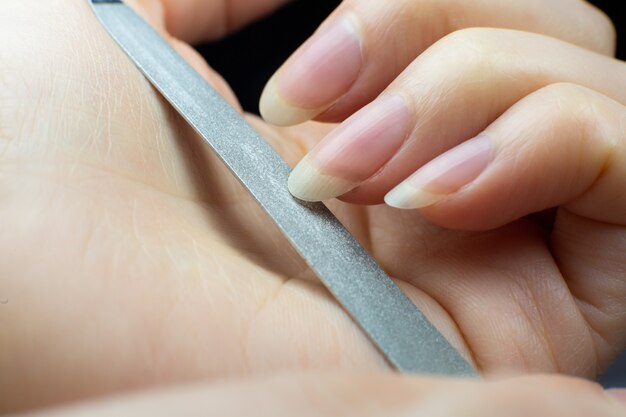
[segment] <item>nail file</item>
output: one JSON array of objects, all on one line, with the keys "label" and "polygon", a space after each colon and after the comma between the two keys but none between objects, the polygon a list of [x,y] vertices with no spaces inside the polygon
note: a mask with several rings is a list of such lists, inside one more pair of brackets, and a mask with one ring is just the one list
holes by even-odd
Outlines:
[{"label": "nail file", "polygon": [[149,81],[195,130],[220,158],[269,215],[323,283],[393,367],[402,372],[457,376],[476,376],[476,371],[449,343],[415,306],[322,203],[305,203],[292,197],[286,187],[290,168],[255,130],[142,18],[120,0],[90,0],[96,15],[107,30]]}]

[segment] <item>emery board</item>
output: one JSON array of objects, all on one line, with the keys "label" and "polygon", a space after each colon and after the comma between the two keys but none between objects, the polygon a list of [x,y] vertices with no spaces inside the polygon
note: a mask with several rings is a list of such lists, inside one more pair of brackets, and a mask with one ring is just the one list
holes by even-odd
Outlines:
[{"label": "emery board", "polygon": [[306,203],[295,198],[288,192],[287,184],[290,168],[255,130],[140,16],[120,0],[89,0],[96,15],[109,33],[150,82],[202,138],[273,220],[321,281],[348,313],[392,366],[401,372],[431,374],[449,376],[477,376],[474,369],[424,316],[382,269],[322,203]]}]

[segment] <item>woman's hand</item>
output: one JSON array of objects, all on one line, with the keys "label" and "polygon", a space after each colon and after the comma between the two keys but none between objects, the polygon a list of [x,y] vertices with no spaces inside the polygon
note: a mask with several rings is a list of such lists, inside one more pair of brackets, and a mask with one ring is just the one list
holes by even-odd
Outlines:
[{"label": "woman's hand", "polygon": [[[626,342],[626,333],[612,318],[626,316],[626,197],[626,64],[613,58],[614,30],[605,16],[584,1],[570,0],[518,2],[405,0],[396,2],[347,0],[271,79],[261,101],[263,115],[272,123],[288,125],[311,119],[343,122],[304,157],[292,173],[289,186],[294,196],[311,201],[337,197],[352,203],[389,205],[421,212],[400,212],[387,207],[367,208],[371,247],[387,270],[434,298],[454,320],[480,367],[550,369],[583,375],[591,370],[584,357],[612,357]],[[575,345],[589,353],[580,355],[570,350]],[[450,228],[479,233],[452,232]],[[438,229],[423,218],[448,230]],[[496,342],[498,350],[487,347]]]},{"label": "woman's hand", "polygon": [[549,376],[530,376],[492,381],[460,380],[414,377],[376,373],[336,373],[300,373],[181,388],[167,391],[163,390],[90,404],[49,413],[33,414],[37,416],[53,417],[108,416],[156,417],[176,415],[195,416],[262,416],[283,417],[347,416],[397,417],[406,416],[435,417],[499,417],[503,416],[564,417],[621,417],[626,410],[624,392],[617,391],[605,393],[599,385],[572,378]]},{"label": "woman's hand", "polygon": [[[583,0],[533,0],[521,2],[510,2],[499,0],[401,0],[384,2],[375,0],[345,0],[323,25],[285,64],[268,83],[261,101],[261,111],[267,121],[280,125],[293,125],[314,118],[325,121],[341,121],[374,99],[404,72],[403,79],[415,74],[405,71],[417,57],[447,35],[460,31],[447,43],[440,44],[420,60],[430,64],[413,83],[432,81],[424,78],[427,74],[434,78],[473,68],[480,56],[498,52],[507,52],[512,56],[519,55],[516,64],[528,50],[507,49],[512,46],[506,37],[501,49],[484,50],[485,45],[476,42],[464,29],[479,27],[511,29],[545,35],[608,56],[614,55],[615,32],[611,21],[601,12]],[[441,61],[424,60],[445,47],[449,53],[438,56]],[[537,64],[535,52],[528,59],[529,70]],[[509,58],[500,54],[489,58]],[[498,38],[491,40],[491,44],[498,45]],[[441,84],[452,81],[441,77]],[[567,72],[568,68],[564,63],[562,70]],[[537,45],[532,43],[527,46],[531,49]],[[407,95],[415,92],[409,89]]]},{"label": "woman's hand", "polygon": [[[0,411],[18,410],[160,385],[308,369],[381,370],[386,366],[379,354],[312,275],[281,234],[213,154],[152,88],[102,29],[84,0],[5,0],[0,7],[0,176]],[[543,229],[527,218],[484,233],[462,233],[435,227],[414,213],[333,203],[333,210],[441,330],[484,373],[546,371],[594,378],[626,346],[626,283],[623,276],[623,234],[614,226],[585,220],[589,235],[574,233],[554,241],[562,246],[545,244]],[[237,102],[226,85],[183,41],[210,37],[222,32],[213,2],[159,2],[144,0],[136,5],[172,43],[235,107]],[[333,127],[314,123],[291,128],[274,128],[249,115],[249,121],[293,164]],[[565,278],[551,251],[568,249],[580,249]],[[228,22],[243,22],[251,19],[249,3],[232,1]],[[280,2],[258,0],[259,14]],[[476,124],[472,111],[454,115]],[[607,58],[596,58],[612,68],[620,65]],[[573,228],[557,228],[557,237]],[[619,105],[605,98],[611,110]]]}]

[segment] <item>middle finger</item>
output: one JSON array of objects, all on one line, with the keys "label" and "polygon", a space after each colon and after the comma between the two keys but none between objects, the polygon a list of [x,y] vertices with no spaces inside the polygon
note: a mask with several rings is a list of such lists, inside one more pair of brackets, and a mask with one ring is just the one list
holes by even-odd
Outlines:
[{"label": "middle finger", "polygon": [[321,200],[336,197],[355,189],[343,198],[347,201],[370,204],[380,203],[390,189],[437,155],[476,135],[513,104],[534,91],[552,83],[567,82],[593,89],[619,102],[626,103],[626,63],[545,36],[503,29],[469,29],[456,32],[440,41],[423,54],[400,75],[379,98],[348,119],[314,148],[297,166],[290,178],[290,188],[294,195],[306,200]]}]

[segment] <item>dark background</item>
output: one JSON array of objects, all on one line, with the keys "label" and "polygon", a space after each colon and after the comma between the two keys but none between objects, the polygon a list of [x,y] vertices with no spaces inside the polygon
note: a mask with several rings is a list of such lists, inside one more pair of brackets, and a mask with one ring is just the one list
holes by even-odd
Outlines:
[{"label": "dark background", "polygon": [[[316,28],[321,22],[340,2],[336,0],[300,0],[292,3],[273,15],[246,28],[217,43],[202,45],[198,48],[213,68],[223,75],[233,88],[246,111],[258,113],[258,102],[263,86],[273,73],[284,61]],[[618,34],[618,45],[617,56],[621,59],[626,59],[626,13],[620,11],[623,1],[616,0],[590,1],[603,10],[611,17],[617,28]],[[626,386],[626,355],[603,377],[602,382],[607,386]]]},{"label": "dark background", "polygon": [[[295,1],[273,15],[248,27],[217,43],[199,46],[200,51],[207,59],[210,64],[228,80],[238,96],[243,106],[247,111],[258,113],[258,102],[263,86],[272,74],[284,61],[317,27],[322,21],[341,1],[335,0],[301,0]],[[590,2],[602,9],[612,18],[618,29],[618,57],[626,60],[626,13],[619,11],[624,5],[623,0],[599,0]]]}]

